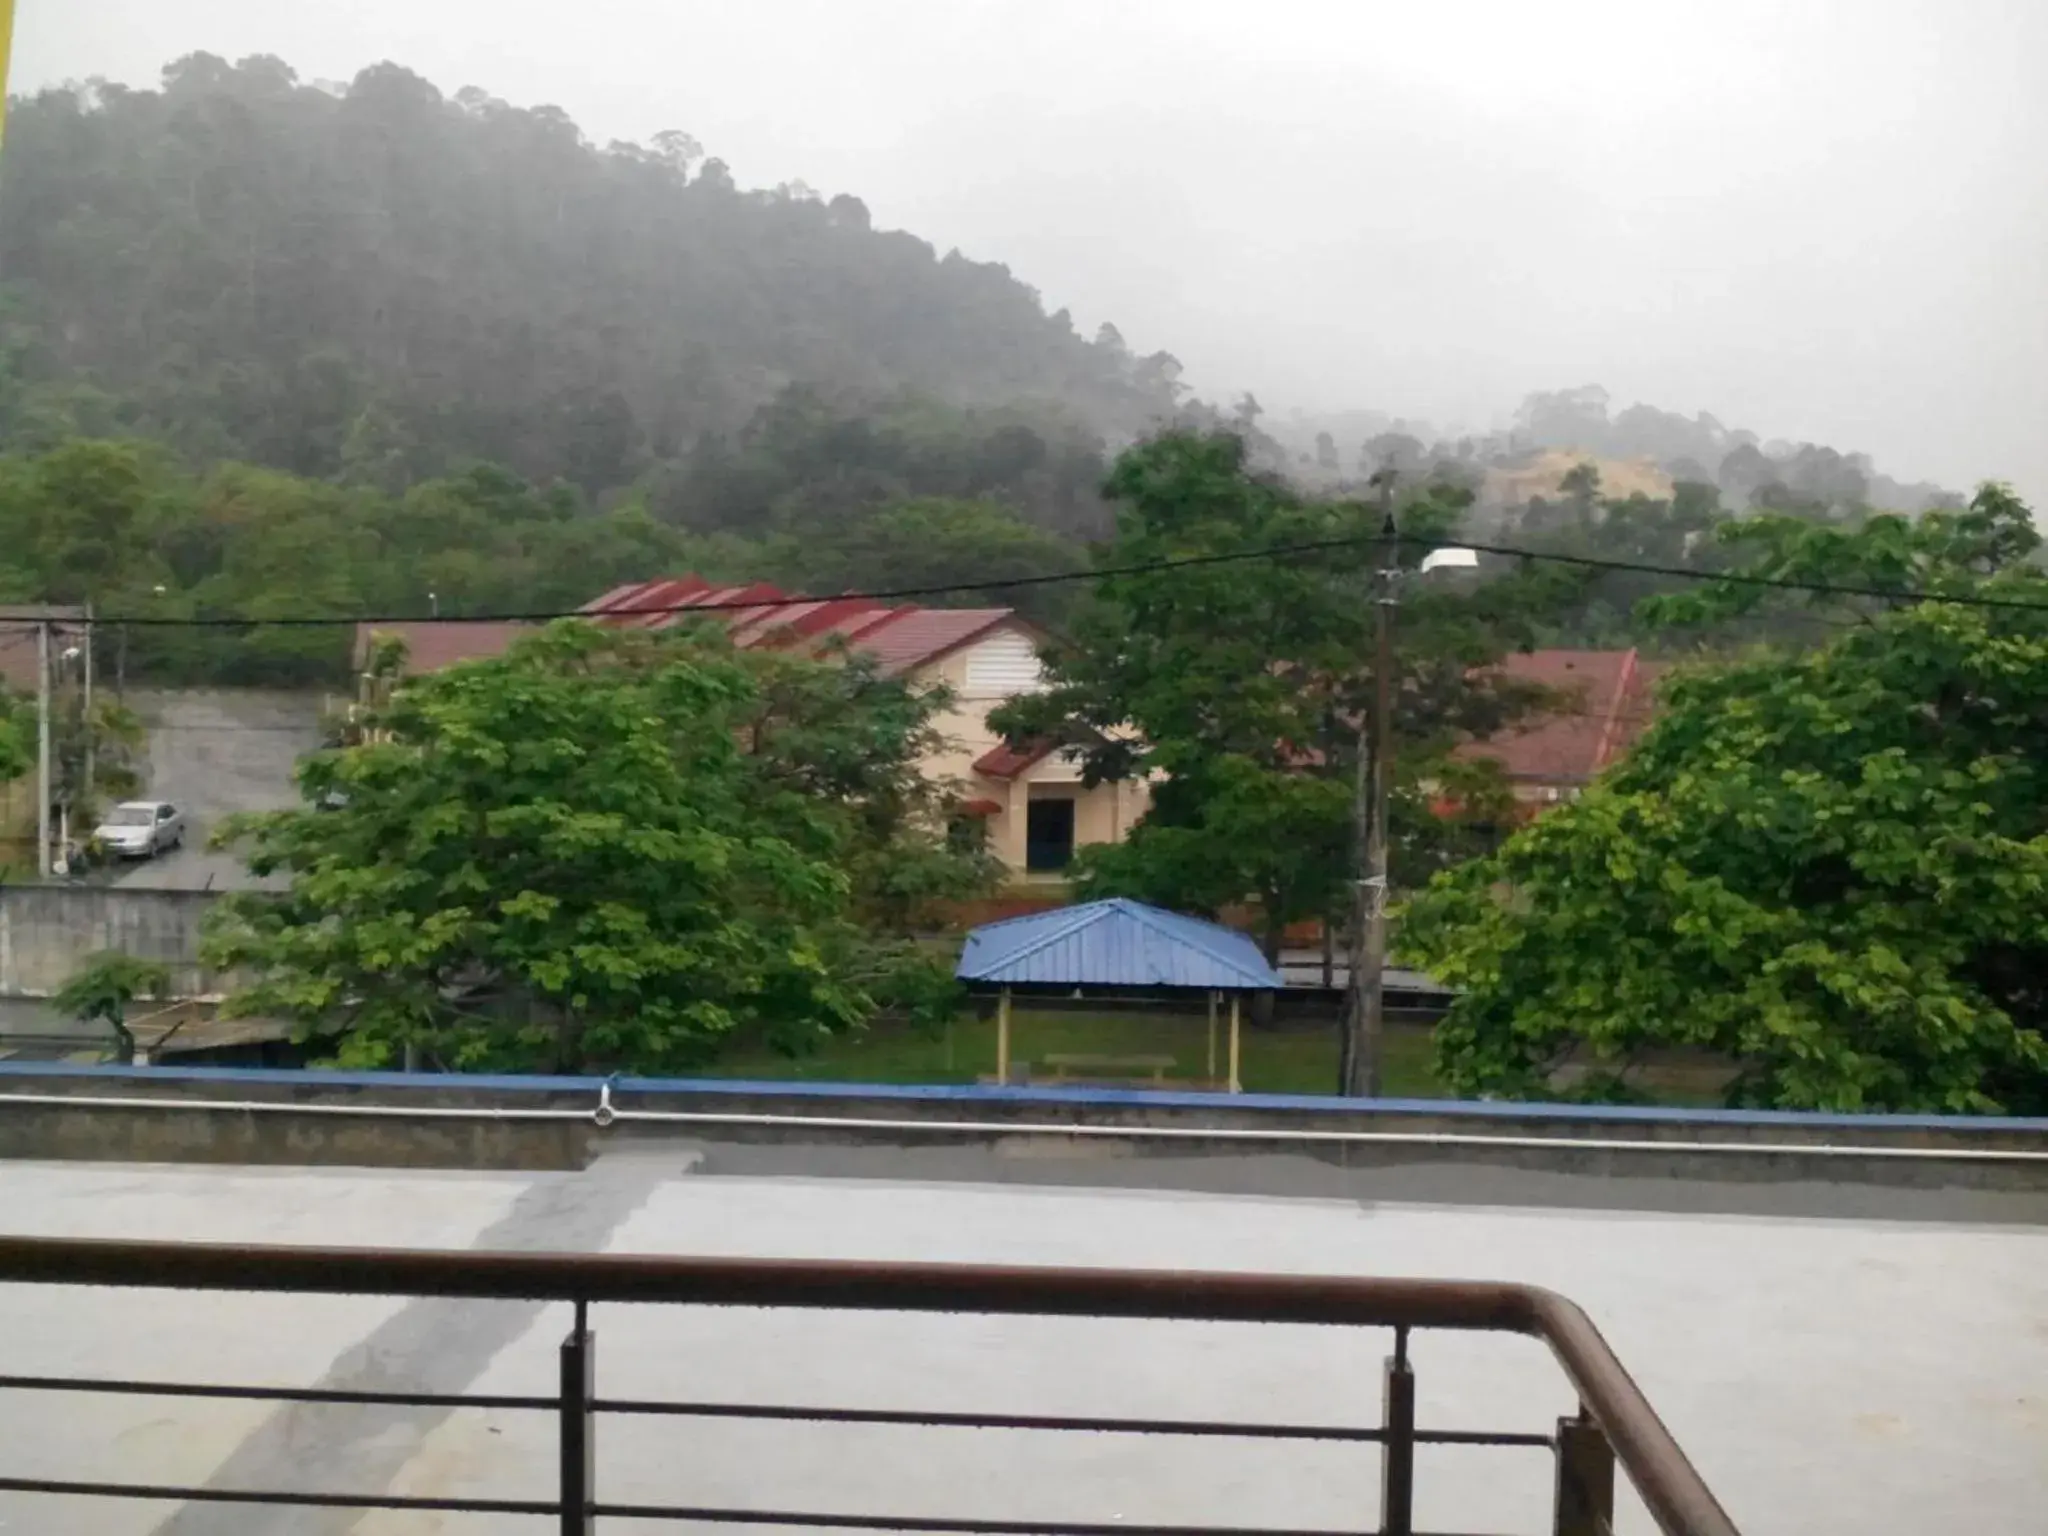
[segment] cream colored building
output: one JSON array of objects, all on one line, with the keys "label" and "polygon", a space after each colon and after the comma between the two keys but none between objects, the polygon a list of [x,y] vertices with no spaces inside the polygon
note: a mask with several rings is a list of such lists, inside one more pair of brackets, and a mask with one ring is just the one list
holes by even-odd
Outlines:
[{"label": "cream colored building", "polygon": [[[1008,608],[944,609],[890,605],[863,598],[805,598],[762,584],[734,588],[689,576],[627,585],[594,600],[583,610],[603,624],[659,629],[715,613],[726,623],[737,645],[818,648],[837,641],[874,658],[885,674],[949,689],[953,702],[936,723],[945,744],[923,764],[927,776],[956,793],[964,816],[982,823],[989,848],[1009,869],[1026,878],[1056,879],[1079,846],[1122,840],[1148,804],[1143,783],[1083,786],[1078,762],[1048,742],[1013,750],[987,722],[997,705],[1044,685],[1038,651],[1043,635]],[[506,624],[422,624],[377,626],[407,640],[411,670],[421,671],[502,653],[525,626]],[[367,655],[368,629],[359,636],[358,653]]]},{"label": "cream colored building", "polygon": [[1041,636],[1005,610],[1005,617],[976,639],[923,665],[912,674],[918,681],[945,684],[955,701],[939,725],[949,745],[926,769],[935,778],[958,785],[969,810],[985,814],[990,849],[1009,867],[1029,875],[1056,875],[1077,847],[1121,840],[1144,811],[1148,799],[1143,782],[1083,786],[1079,762],[1046,742],[1017,751],[988,726],[988,714],[1005,701],[1043,686],[1037,649]]}]

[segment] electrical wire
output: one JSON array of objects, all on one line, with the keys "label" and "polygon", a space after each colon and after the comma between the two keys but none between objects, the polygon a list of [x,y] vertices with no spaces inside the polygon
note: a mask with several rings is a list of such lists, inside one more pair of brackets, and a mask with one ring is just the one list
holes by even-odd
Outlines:
[{"label": "electrical wire", "polygon": [[1148,561],[1121,566],[819,595],[783,595],[773,598],[650,606],[604,614],[584,608],[466,614],[285,615],[275,617],[116,615],[66,621],[75,626],[91,623],[109,626],[192,628],[310,627],[375,624],[438,625],[488,623],[541,623],[564,618],[638,618],[739,611],[761,611],[800,602],[883,601],[974,592],[1001,591],[1262,560],[1272,560],[1360,547],[1381,541],[1377,535],[1315,541],[1250,550]]},{"label": "electrical wire", "polygon": [[[1354,550],[1383,543],[1386,536],[1376,533],[1224,553],[1170,558],[1100,568],[831,594],[659,605],[607,613],[581,608],[469,614],[386,614],[242,616],[178,616],[114,614],[69,621],[73,625],[189,629],[307,628],[372,625],[532,624],[567,618],[629,617],[636,619],[741,611],[763,611],[797,602],[884,601],[978,592],[1007,592],[1019,589]],[[1455,539],[1396,535],[1394,542],[1413,548],[1436,549],[1458,548],[1521,561],[1563,564],[1589,570],[1758,587],[1817,595],[2048,613],[2048,603],[1974,593],[1947,593],[1920,588],[1887,588],[1818,582],[1735,572],[1720,572]]]},{"label": "electrical wire", "polygon": [[1950,594],[1915,588],[1882,588],[1807,581],[1737,572],[1702,571],[1693,568],[1612,559],[1473,542],[1461,539],[1450,541],[1403,539],[1403,543],[1427,545],[1434,548],[1460,547],[1484,554],[1565,564],[1597,570],[1743,585],[1811,594],[2042,612],[2048,612],[2048,603],[1975,594]]}]

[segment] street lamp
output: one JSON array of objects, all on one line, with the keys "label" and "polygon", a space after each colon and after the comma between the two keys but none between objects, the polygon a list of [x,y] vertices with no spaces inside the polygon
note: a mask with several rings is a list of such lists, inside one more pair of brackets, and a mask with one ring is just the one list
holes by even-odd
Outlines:
[{"label": "street lamp", "polygon": [[1420,563],[1420,574],[1427,574],[1439,569],[1476,569],[1479,563],[1478,551],[1462,546],[1444,546],[1431,551]]}]

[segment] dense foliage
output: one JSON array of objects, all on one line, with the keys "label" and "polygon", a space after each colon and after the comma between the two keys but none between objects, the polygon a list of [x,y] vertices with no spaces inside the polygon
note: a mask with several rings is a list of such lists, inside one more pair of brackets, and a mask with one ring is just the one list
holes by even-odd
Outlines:
[{"label": "dense foliage", "polygon": [[[619,633],[568,620],[519,643],[509,655],[415,679],[392,691],[356,743],[310,757],[300,768],[301,808],[243,816],[226,828],[257,872],[289,875],[289,892],[232,897],[208,935],[209,960],[254,976],[232,1007],[300,1022],[349,1064],[382,1065],[408,1047],[446,1068],[656,1071],[699,1063],[743,1030],[794,1051],[893,1002],[912,1007],[945,996],[945,977],[906,935],[928,904],[980,890],[990,870],[948,846],[941,794],[917,772],[941,698],[880,677],[866,663],[732,649],[721,632]],[[376,663],[388,672],[398,660],[388,643]]]},{"label": "dense foliage", "polygon": [[[0,601],[91,603],[102,617],[141,619],[315,618],[572,610],[618,583],[695,570],[717,579],[779,581],[799,590],[945,585],[1071,569],[1081,561],[1077,546],[1027,524],[999,501],[933,497],[846,511],[826,530],[692,535],[657,520],[639,496],[597,513],[564,487],[542,490],[500,468],[479,465],[393,494],[368,486],[340,486],[231,462],[195,475],[159,446],[73,439],[42,453],[0,456]],[[100,674],[176,682],[341,684],[346,676],[354,626],[215,625],[174,628],[135,623],[101,628]],[[1066,594],[1056,588],[1026,587],[980,600],[1016,600],[1042,618],[1056,613]],[[7,720],[0,716],[0,775],[10,760]]]},{"label": "dense foliage", "polygon": [[97,82],[40,92],[12,108],[0,205],[0,266],[8,286],[0,333],[0,441],[48,443],[70,434],[151,436],[198,462],[237,458],[320,479],[410,483],[486,459],[543,484],[559,478],[592,493],[633,483],[746,426],[755,411],[793,381],[870,399],[922,393],[963,406],[1034,406],[1042,416],[1127,435],[1173,407],[1177,365],[1165,354],[1134,358],[1112,329],[1086,340],[1003,267],[938,252],[911,234],[876,230],[857,197],[822,199],[801,186],[746,191],[685,132],[660,133],[647,145],[592,145],[557,107],[517,108],[470,87],[449,98],[409,70],[379,63],[344,86],[308,85],[275,57],[228,62],[202,52],[170,64],[157,91]]},{"label": "dense foliage", "polygon": [[[1400,931],[1408,957],[1465,990],[1438,1038],[1446,1077],[1462,1090],[1541,1095],[1568,1057],[1592,1068],[1598,1091],[1619,1090],[1641,1054],[1679,1045],[1722,1053],[1736,1068],[1731,1100],[1799,1109],[2048,1110],[2048,581],[2029,558],[2040,545],[2024,507],[1993,486],[1962,512],[1874,519],[1853,530],[1769,516],[1727,530],[1745,573],[1779,579],[1984,598],[2018,607],[1817,597],[1840,621],[1828,644],[1682,672],[1667,688],[1661,717],[1628,759],[1580,799],[1516,834],[1498,853],[1441,877],[1407,912]],[[1763,588],[1720,583],[1659,606],[1666,622],[1724,620],[1755,609]]]},{"label": "dense foliage", "polygon": [[105,1023],[113,1037],[115,1059],[126,1066],[134,1061],[137,1042],[125,1019],[129,1005],[139,999],[161,997],[168,991],[172,977],[164,964],[108,949],[87,954],[50,1000],[56,1011],[81,1022]]},{"label": "dense foliage", "polygon": [[11,781],[29,772],[35,765],[37,727],[34,698],[0,687],[0,783]]},{"label": "dense foliage", "polygon": [[[1185,398],[1170,354],[1134,355],[1110,325],[1088,340],[1006,271],[873,226],[856,196],[744,189],[686,133],[596,147],[555,107],[522,108],[378,64],[344,86],[303,83],[278,59],[191,55],[150,92],[90,81],[15,104],[0,206],[0,601],[82,603],[133,622],[102,627],[98,669],[118,680],[338,685],[349,675],[355,616],[558,612],[619,583],[687,571],[812,591],[933,588],[932,601],[1012,602],[1059,635],[1048,691],[1005,712],[1014,736],[1054,735],[1096,780],[1148,777],[1153,807],[1126,842],[1083,852],[1078,886],[1210,913],[1255,908],[1270,950],[1294,919],[1344,920],[1351,898],[1381,484],[1395,484],[1403,534],[1391,835],[1396,887],[1437,879],[1401,925],[1408,956],[1467,989],[1442,1037],[1445,1073],[1468,1092],[1550,1093],[1566,1058],[1618,1093],[1639,1055],[1677,1045],[1724,1053],[1737,1102],[1841,1108],[2048,1109],[2048,626],[2030,610],[1798,598],[1697,574],[2048,599],[2025,509],[1991,489],[1964,511],[1937,487],[1889,481],[1868,459],[1570,389],[1529,396],[1512,430],[1453,441],[1371,412],[1283,432],[1246,395],[1229,420]],[[212,953],[258,977],[239,1005],[299,1020],[360,1064],[415,1049],[448,1066],[660,1069],[699,1062],[741,1031],[789,1046],[947,993],[906,936],[935,904],[984,886],[993,871],[945,839],[946,798],[916,772],[936,706],[856,662],[734,651],[715,635],[624,636],[562,625],[501,659],[410,683],[302,772],[305,806],[237,824],[253,866],[291,877],[284,900],[236,899]],[[1487,669],[1528,644],[1706,648],[1735,662],[1681,673],[1641,748],[1582,799],[1507,839],[1500,777],[1450,751],[1552,701]],[[53,721],[56,798],[77,809],[134,787],[135,721],[60,686]],[[1606,494],[1591,462],[1532,499],[1487,494],[1544,451],[1653,462],[1670,494]],[[1464,534],[1571,558],[1633,561],[1686,576],[1489,560],[1476,576],[1417,578],[1426,542]],[[65,1006],[113,1025],[156,974],[102,955],[67,990]],[[31,769],[35,726],[24,700],[0,697],[0,780]],[[1300,545],[1317,553],[1147,572],[1126,568]],[[1038,582],[1094,561],[1119,573],[1084,588]]]},{"label": "dense foliage", "polygon": [[[95,603],[99,612],[157,619],[548,611],[572,608],[613,584],[684,571],[814,590],[962,584],[1073,568],[1102,521],[1103,434],[1127,435],[1174,408],[1180,393],[1171,357],[1133,358],[1111,328],[1088,342],[1001,268],[935,254],[911,235],[873,231],[857,199],[743,191],[683,133],[597,149],[553,108],[517,109],[472,90],[450,99],[395,65],[375,66],[346,88],[304,85],[278,60],[189,57],[169,67],[158,92],[90,82],[16,103],[0,213],[0,599]],[[123,642],[128,664],[157,680],[304,683],[343,676],[347,630],[236,628],[181,634],[134,628]],[[1066,594],[1039,586],[1012,594],[1040,620],[1057,619]]]},{"label": "dense foliage", "polygon": [[[1051,658],[1049,691],[1011,704],[995,718],[1012,736],[1049,736],[1071,745],[1091,781],[1152,777],[1152,807],[1124,843],[1084,849],[1075,876],[1089,893],[1130,894],[1177,908],[1213,913],[1242,904],[1257,907],[1270,953],[1289,922],[1343,917],[1356,867],[1352,782],[1370,686],[1379,506],[1353,501],[1307,499],[1246,467],[1244,439],[1231,433],[1166,435],[1125,453],[1107,482],[1118,522],[1103,562],[1112,569],[1225,557],[1224,561],[1105,576]],[[1390,821],[1396,880],[1406,882],[1487,845],[1488,821],[1502,809],[1499,784],[1445,756],[1459,740],[1492,732],[1544,697],[1486,668],[1531,635],[1531,616],[1577,587],[1544,571],[1478,582],[1412,578],[1431,540],[1453,535],[1469,497],[1436,484],[1403,498],[1398,563],[1403,570],[1393,714],[1400,782]],[[1448,776],[1459,779],[1461,812],[1441,818],[1430,809]],[[1322,546],[1287,558],[1231,560],[1227,557],[1297,546]]]},{"label": "dense foliage", "polygon": [[[1599,648],[1647,647],[1661,653],[1702,648],[1728,653],[1759,642],[1802,646],[1826,640],[1834,618],[1791,595],[1716,611],[1711,620],[1676,634],[1652,616],[1652,601],[1694,591],[1702,579],[1727,572],[1738,559],[1737,548],[1725,540],[1751,517],[1729,509],[1715,487],[1681,481],[1668,498],[1603,496],[1597,468],[1587,461],[1568,473],[1559,498],[1535,497],[1511,516],[1505,535],[1515,547],[1568,561],[1615,562],[1620,568],[1584,565],[1577,591],[1544,615],[1537,630],[1544,645]],[[1790,526],[1833,527],[1846,533],[1864,525],[1872,514],[1863,506],[1839,510],[1808,504],[1791,513],[1765,514]],[[1515,560],[1490,556],[1485,566],[1498,572],[1515,568]]]},{"label": "dense foliage", "polygon": [[[1718,503],[1836,517],[1939,499],[1930,487],[1897,487],[1861,459],[1636,406],[1613,415],[1597,387],[1530,396],[1513,431],[1431,444],[1423,427],[1361,412],[1294,455],[1247,395],[1229,419],[1185,398],[1170,354],[1134,355],[1111,325],[1086,340],[1006,271],[873,227],[857,197],[743,189],[684,132],[596,147],[555,107],[517,108],[473,88],[449,97],[397,65],[377,64],[346,85],[304,83],[278,59],[190,56],[169,66],[157,91],[86,81],[15,104],[0,214],[0,524],[53,516],[0,554],[0,597],[95,601],[102,611],[180,615],[531,610],[572,606],[613,582],[687,568],[816,589],[963,583],[1072,568],[1107,527],[1104,450],[1172,419],[1239,432],[1255,465],[1300,475],[1341,496],[1352,465],[1463,495],[1538,447],[1649,456],[1684,483],[1669,502],[1569,494],[1509,527],[1538,547],[1695,564]],[[269,630],[142,647],[137,664],[180,679],[298,681],[336,676],[345,647],[338,635]],[[1613,577],[1543,634],[1553,642],[1624,643],[1641,583]],[[1064,620],[1066,594],[1043,586],[1010,594],[1043,623]]]}]

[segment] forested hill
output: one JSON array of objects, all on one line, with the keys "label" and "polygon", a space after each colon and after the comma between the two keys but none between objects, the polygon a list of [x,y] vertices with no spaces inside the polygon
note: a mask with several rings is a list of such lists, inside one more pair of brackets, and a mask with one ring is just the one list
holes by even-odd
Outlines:
[{"label": "forested hill", "polygon": [[877,230],[856,196],[821,197],[800,186],[746,191],[686,133],[662,133],[648,145],[593,145],[557,107],[518,108],[470,88],[450,97],[393,63],[368,68],[345,87],[307,84],[279,59],[192,55],[170,66],[153,92],[100,83],[43,92],[13,105],[0,190],[0,276],[5,299],[0,441],[30,448],[70,433],[159,438],[194,459],[238,458],[325,479],[406,483],[478,458],[597,492],[639,481],[744,425],[788,384],[858,399],[926,397],[953,405],[997,406],[1072,435],[1135,433],[1173,408],[1178,367],[1166,354],[1134,358],[1109,326],[1091,342],[1003,267],[937,253],[913,234]]}]

